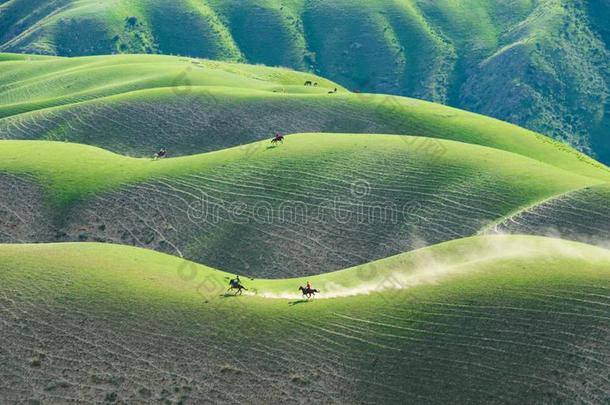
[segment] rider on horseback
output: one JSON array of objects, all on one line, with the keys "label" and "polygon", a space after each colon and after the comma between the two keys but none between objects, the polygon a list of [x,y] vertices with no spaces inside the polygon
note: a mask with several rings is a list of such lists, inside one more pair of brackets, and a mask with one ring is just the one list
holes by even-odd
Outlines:
[{"label": "rider on horseback", "polygon": [[239,288],[241,286],[241,282],[239,276],[237,275],[235,279],[231,279],[230,282],[230,286],[234,288]]},{"label": "rider on horseback", "polygon": [[314,297],[316,293],[319,293],[320,291],[316,289],[314,289],[309,281],[308,280],[305,287],[301,286],[299,288],[303,296],[307,296],[308,299]]},{"label": "rider on horseback", "polygon": [[230,279],[229,283],[229,287],[227,291],[227,292],[234,289],[237,290],[235,294],[236,295],[240,295],[242,294],[242,290],[246,290],[247,291],[248,289],[242,285],[239,276],[235,276],[237,277],[234,279]]}]

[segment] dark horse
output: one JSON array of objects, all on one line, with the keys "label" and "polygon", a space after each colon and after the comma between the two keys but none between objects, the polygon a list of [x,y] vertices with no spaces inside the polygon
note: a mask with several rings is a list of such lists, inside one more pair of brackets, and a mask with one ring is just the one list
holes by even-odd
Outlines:
[{"label": "dark horse", "polygon": [[235,289],[236,290],[235,295],[240,295],[242,294],[242,290],[247,290],[239,281],[235,279],[231,279],[229,285],[230,283],[230,285],[227,291],[228,292]]},{"label": "dark horse", "polygon": [[320,291],[316,289],[303,287],[304,286],[300,286],[299,289],[302,293],[303,296],[307,296],[307,298],[312,298],[310,297],[315,296],[315,293],[319,293]]},{"label": "dark horse", "polygon": [[271,141],[271,143],[275,145],[276,144],[279,142],[283,144],[284,139],[284,135],[278,134],[276,134],[274,138]]}]

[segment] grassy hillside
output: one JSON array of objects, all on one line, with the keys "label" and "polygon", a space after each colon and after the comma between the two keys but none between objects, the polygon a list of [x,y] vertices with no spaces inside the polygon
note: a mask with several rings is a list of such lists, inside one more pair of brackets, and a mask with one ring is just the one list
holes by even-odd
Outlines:
[{"label": "grassy hillside", "polygon": [[[358,264],[443,241],[477,234],[571,193],[609,182],[610,174],[605,166],[549,138],[496,120],[431,103],[406,98],[347,92],[342,87],[336,95],[327,92],[338,85],[312,75],[279,69],[168,56],[134,55],[74,58],[32,57],[6,53],[1,64],[4,91],[0,99],[0,135],[6,138],[46,141],[3,141],[4,158],[0,163],[0,184],[10,192],[1,198],[4,220],[0,226],[1,242],[102,241],[147,247],[222,268],[241,269],[248,274],[274,276],[320,273]],[[289,133],[304,130],[369,134],[307,134],[288,137],[285,144],[271,149],[267,139],[275,132]],[[553,220],[523,222],[528,233],[545,233]],[[156,162],[147,157],[160,146],[168,146],[171,156],[188,155]],[[71,141],[105,147],[120,154],[82,145],[54,141]],[[588,240],[600,234],[586,228],[581,234]],[[581,226],[583,222],[572,216],[565,226]],[[318,82],[319,86],[303,86],[306,80]],[[395,133],[401,136],[374,135],[370,133]]]},{"label": "grassy hillside", "polygon": [[[5,157],[0,163],[0,172],[6,173],[3,183],[12,192],[3,198],[6,219],[2,225],[3,241],[106,241],[146,247],[186,257],[215,267],[239,270],[247,274],[273,277],[319,273],[359,264],[431,244],[476,234],[486,226],[558,195],[607,182],[606,170],[596,169],[596,177],[585,177],[530,158],[492,148],[446,140],[435,140],[430,148],[431,139],[403,136],[345,134],[304,134],[288,136],[284,145],[272,147],[267,141],[205,154],[156,161],[125,157],[92,147],[68,143],[21,141],[2,141]],[[38,195],[29,199],[44,208],[36,212],[47,218],[43,221],[26,211],[29,207],[20,203],[22,195]],[[31,233],[38,226],[38,236],[32,238]]]},{"label": "grassy hillside", "polygon": [[[610,168],[564,143],[502,121],[426,101],[365,91],[405,94],[475,110],[533,127],[605,159],[608,85],[608,1],[518,0],[509,2],[448,0],[174,0],[0,0],[0,53],[0,67],[0,402],[14,403],[482,403],[610,403],[609,347],[610,266],[609,235]],[[242,297],[226,293],[229,278],[238,273],[248,289]],[[296,288],[310,280],[321,292],[315,300],[304,300]],[[150,155],[161,147],[169,149],[169,158],[154,161]],[[282,145],[269,143],[275,132],[287,135]]]},{"label": "grassy hillside", "polygon": [[[338,94],[326,94],[338,85],[315,76],[286,70],[172,57],[135,55],[106,57],[26,59],[6,55],[6,61],[0,63],[2,93],[0,103],[0,136],[6,139],[27,139],[64,140],[101,146],[122,154],[149,156],[160,146],[168,147],[172,155],[190,154],[220,149],[268,138],[276,132],[345,132],[409,134],[453,140],[487,146],[516,153],[578,173],[598,177],[603,166],[566,146],[542,136],[499,121],[430,103],[397,97],[350,93],[340,88]],[[302,86],[307,79],[319,83],[318,87]]]},{"label": "grassy hillside", "polygon": [[[317,401],[354,402],[506,403],[527,398],[533,402],[607,402],[610,385],[607,376],[607,331],[610,326],[607,316],[610,256],[606,250],[558,240],[520,237],[464,239],[340,272],[311,279],[323,291],[319,299],[304,303],[292,292],[305,280],[244,281],[257,294],[234,298],[222,296],[228,274],[153,252],[102,244],[8,245],[0,246],[0,309],[3,315],[1,362],[9,367],[0,380],[0,396],[10,402],[33,400],[45,402],[85,401],[246,402],[253,403]],[[286,298],[268,299],[268,294],[287,294]],[[350,296],[331,298],[346,292]]]},{"label": "grassy hillside", "polygon": [[[157,56],[142,56],[126,55],[107,57],[63,58],[12,58],[10,54],[2,62],[2,102],[0,118],[35,110],[76,103],[145,89],[170,88],[174,91],[174,96],[187,96],[193,88],[210,87],[246,88],[252,90],[273,90],[326,93],[333,83],[318,77],[285,69],[207,61],[185,58]],[[302,85],[307,79],[319,82],[320,88],[307,88]]]},{"label": "grassy hillside", "polygon": [[610,187],[605,184],[597,186],[589,187],[554,197],[540,204],[520,212],[489,228],[489,232],[503,232],[546,235],[560,235],[565,238],[607,246],[610,239],[610,208],[608,202],[610,198]]},{"label": "grassy hillside", "polygon": [[610,51],[606,21],[610,11],[607,1],[520,0],[507,3],[488,0],[465,1],[397,0],[339,0],[331,3],[317,0],[215,0],[201,1],[122,0],[103,2],[88,0],[12,0],[0,4],[0,51],[51,54],[69,56],[120,53],[164,53],[289,67],[319,74],[354,90],[405,95],[443,103],[503,119],[552,136],[608,162],[610,158],[607,136],[610,121],[608,107]]}]

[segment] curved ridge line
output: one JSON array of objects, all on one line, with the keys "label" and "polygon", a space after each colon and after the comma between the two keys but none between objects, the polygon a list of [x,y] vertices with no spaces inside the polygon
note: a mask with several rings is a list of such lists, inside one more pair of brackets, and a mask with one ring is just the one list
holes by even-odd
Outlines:
[{"label": "curved ridge line", "polygon": [[[152,92],[161,90],[170,91],[184,86],[178,86],[159,86],[125,91],[114,94],[101,95],[98,97],[45,107],[34,109],[0,117],[0,122],[3,120],[22,116],[28,114],[43,113],[51,110],[78,106],[82,104],[105,101],[113,101],[112,98],[128,97],[141,93]],[[237,92],[242,91],[246,94],[258,93],[272,97],[299,97],[322,96],[322,94],[316,93],[276,93],[269,90],[262,89],[246,89],[238,87],[215,85],[191,85],[190,88],[198,90],[205,89],[222,94],[222,89]],[[29,103],[17,103],[0,105],[0,114],[3,107],[14,107],[23,104],[31,104]],[[275,87],[271,81],[269,87]]]},{"label": "curved ridge line", "polygon": [[539,200],[534,203],[524,207],[520,207],[514,211],[481,228],[476,235],[478,236],[489,235],[493,230],[503,223],[523,213],[531,210],[546,203],[553,201],[571,194],[601,185],[609,185],[610,183],[606,182],[598,182],[573,189]]}]

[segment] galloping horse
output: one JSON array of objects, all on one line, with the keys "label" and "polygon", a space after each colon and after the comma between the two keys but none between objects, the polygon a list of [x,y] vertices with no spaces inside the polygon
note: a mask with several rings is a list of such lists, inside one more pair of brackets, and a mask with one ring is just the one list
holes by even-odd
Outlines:
[{"label": "galloping horse", "polygon": [[308,299],[315,295],[315,293],[319,293],[320,291],[316,289],[303,287],[304,286],[300,286],[299,289],[302,293],[303,296],[307,296]]},{"label": "galloping horse", "polygon": [[276,142],[279,142],[283,144],[284,139],[284,135],[278,134],[274,135],[276,136],[271,140],[271,143],[274,145],[278,143]]},{"label": "galloping horse", "polygon": [[231,279],[230,282],[230,286],[227,291],[228,292],[235,289],[236,290],[235,295],[240,295],[242,294],[242,290],[247,290],[240,282],[235,279]]}]

